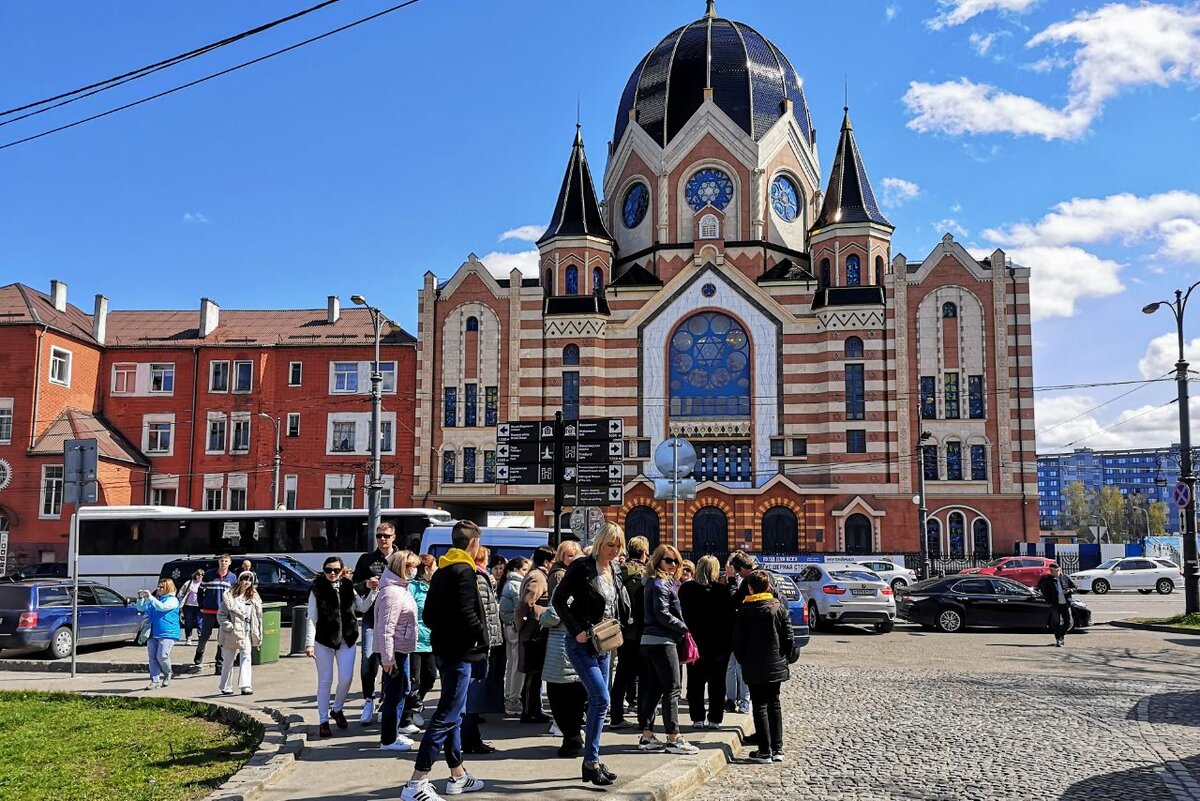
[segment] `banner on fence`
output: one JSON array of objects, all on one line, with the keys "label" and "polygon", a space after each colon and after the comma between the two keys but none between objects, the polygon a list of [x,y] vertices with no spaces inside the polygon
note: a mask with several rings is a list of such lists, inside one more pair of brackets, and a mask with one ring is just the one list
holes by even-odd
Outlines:
[{"label": "banner on fence", "polygon": [[886,561],[891,562],[901,568],[906,567],[904,555],[879,555],[875,554],[853,555],[811,554],[797,554],[783,555],[765,554],[756,556],[756,560],[761,568],[786,573],[795,572],[798,566],[803,564],[824,563],[859,563],[865,561]]}]

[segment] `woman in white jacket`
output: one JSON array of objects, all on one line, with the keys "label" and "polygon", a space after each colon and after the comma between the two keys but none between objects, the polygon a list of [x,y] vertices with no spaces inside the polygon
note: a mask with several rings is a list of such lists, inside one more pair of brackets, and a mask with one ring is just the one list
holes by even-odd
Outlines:
[{"label": "woman in white jacket", "polygon": [[235,658],[240,654],[239,687],[242,695],[252,694],[251,648],[261,646],[263,629],[262,620],[262,603],[254,585],[255,574],[251,571],[243,571],[239,576],[238,583],[223,593],[217,620],[219,626],[218,645],[222,650],[223,658],[219,688],[222,695],[232,695],[231,681]]},{"label": "woman in white jacket", "polygon": [[375,601],[379,590],[372,590],[363,598],[355,592],[352,580],[346,576],[343,562],[339,557],[331,556],[325,560],[321,576],[314,580],[309,594],[305,649],[306,655],[316,660],[317,672],[317,700],[320,737],[332,736],[330,725],[330,693],[335,662],[337,666],[338,682],[332,710],[332,718],[340,729],[347,729],[348,723],[342,710],[354,673],[359,627],[355,612],[362,613]]}]

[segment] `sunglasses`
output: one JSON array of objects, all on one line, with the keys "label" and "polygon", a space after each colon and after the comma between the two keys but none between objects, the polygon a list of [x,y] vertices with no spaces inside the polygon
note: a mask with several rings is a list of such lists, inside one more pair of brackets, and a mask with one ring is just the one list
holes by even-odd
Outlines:
[{"label": "sunglasses", "polygon": [[339,573],[344,569],[340,567],[323,567],[323,572],[330,575]]},{"label": "sunglasses", "polygon": [[395,538],[393,534],[376,533],[376,539],[390,539]]},{"label": "sunglasses", "polygon": [[664,557],[659,561],[664,564],[678,564],[678,560],[677,560],[672,557]]}]

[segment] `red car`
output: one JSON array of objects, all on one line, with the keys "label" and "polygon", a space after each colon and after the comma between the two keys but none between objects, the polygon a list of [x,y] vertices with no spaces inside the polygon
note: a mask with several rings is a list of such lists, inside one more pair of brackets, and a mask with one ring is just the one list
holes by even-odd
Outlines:
[{"label": "red car", "polygon": [[1054,560],[1042,557],[1016,556],[998,558],[984,567],[971,568],[960,571],[960,574],[968,574],[991,575],[1012,579],[1030,587],[1035,587],[1042,577],[1049,574],[1049,569],[1051,565],[1055,564]]}]

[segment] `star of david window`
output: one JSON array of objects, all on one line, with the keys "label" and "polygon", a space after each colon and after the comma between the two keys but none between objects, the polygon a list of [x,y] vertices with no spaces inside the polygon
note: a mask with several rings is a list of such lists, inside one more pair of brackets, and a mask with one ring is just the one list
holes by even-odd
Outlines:
[{"label": "star of david window", "polygon": [[686,200],[693,210],[697,212],[710,205],[719,210],[723,210],[729,203],[733,194],[733,185],[728,175],[718,169],[706,168],[695,173],[689,180],[686,187]]},{"label": "star of david window", "polygon": [[623,221],[626,228],[634,230],[645,218],[649,203],[649,192],[645,184],[637,183],[629,189],[626,194],[623,206]]},{"label": "star of david window", "polygon": [[794,183],[786,176],[780,175],[771,183],[770,194],[773,209],[780,219],[786,222],[792,222],[796,220],[799,214],[798,192]]},{"label": "star of david window", "polygon": [[742,325],[729,316],[716,312],[704,312],[689,317],[676,328],[670,340],[669,385],[670,411],[671,417],[718,418],[744,418],[750,415],[750,340]]}]

